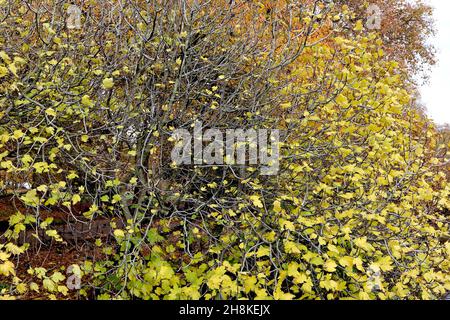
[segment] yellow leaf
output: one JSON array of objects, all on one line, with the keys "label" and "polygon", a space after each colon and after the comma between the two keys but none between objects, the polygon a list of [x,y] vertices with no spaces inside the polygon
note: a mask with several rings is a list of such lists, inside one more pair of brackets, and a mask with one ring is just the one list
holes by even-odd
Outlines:
[{"label": "yellow leaf", "polygon": [[284,246],[286,253],[299,254],[302,252],[300,250],[294,242],[290,241],[285,241]]},{"label": "yellow leaf", "polygon": [[336,281],[329,279],[328,279],[321,281],[319,284],[320,287],[330,291],[336,291],[338,288],[338,283]]},{"label": "yellow leaf", "polygon": [[74,205],[80,202],[81,200],[81,198],[79,194],[75,194],[74,196],[73,194],[72,200],[72,204]]},{"label": "yellow leaf", "polygon": [[36,292],[39,292],[39,288],[38,284],[34,283],[36,282],[31,282],[29,286],[30,288],[30,290],[32,290]]},{"label": "yellow leaf", "polygon": [[52,280],[56,283],[58,283],[64,280],[65,278],[65,276],[60,272],[55,272],[51,277]]},{"label": "yellow leaf", "polygon": [[264,207],[263,203],[262,203],[259,195],[253,195],[249,197],[251,198],[250,199],[255,207],[262,208]]},{"label": "yellow leaf", "polygon": [[114,235],[118,238],[123,238],[125,235],[124,231],[120,229],[116,229],[115,231],[114,229]]},{"label": "yellow leaf", "polygon": [[113,198],[112,203],[114,204],[120,201],[121,201],[122,197],[121,199],[121,196],[116,194],[116,195],[113,196]]},{"label": "yellow leaf", "polygon": [[331,260],[327,260],[324,265],[324,270],[330,272],[335,272],[336,270],[337,265],[335,261]]},{"label": "yellow leaf", "polygon": [[8,73],[8,69],[6,67],[2,66],[0,66],[0,78],[1,78],[7,75]]},{"label": "yellow leaf", "polygon": [[87,95],[85,95],[83,96],[81,101],[83,105],[89,107],[93,105],[93,103],[89,96]]},{"label": "yellow leaf", "polygon": [[346,199],[346,200],[350,200],[350,199],[354,198],[354,194],[352,193],[346,193],[342,195],[339,197]]},{"label": "yellow leaf", "polygon": [[353,265],[353,258],[349,256],[346,256],[339,259],[339,264],[346,268],[351,268]]},{"label": "yellow leaf", "polygon": [[281,203],[281,202],[277,200],[277,202],[276,200],[273,204],[274,208],[274,212],[278,213],[282,212]]},{"label": "yellow leaf", "polygon": [[50,237],[54,238],[58,240],[59,238],[59,236],[56,230],[46,230],[46,235]]},{"label": "yellow leaf", "polygon": [[54,282],[52,282],[54,281],[48,278],[47,278],[43,280],[43,286],[46,290],[50,292],[54,292],[56,290],[56,286]]},{"label": "yellow leaf", "polygon": [[53,108],[49,108],[45,111],[47,115],[51,116],[56,117],[56,112]]},{"label": "yellow leaf", "polygon": [[354,31],[357,31],[358,32],[363,30],[363,24],[362,20],[358,20],[354,29]]},{"label": "yellow leaf", "polygon": [[0,252],[0,260],[2,261],[6,261],[10,256],[11,255],[5,252],[1,251]]},{"label": "yellow leaf", "polygon": [[280,224],[286,229],[291,231],[295,231],[295,226],[293,222],[285,220],[281,220]]},{"label": "yellow leaf", "polygon": [[256,289],[257,288],[256,284],[257,282],[257,278],[253,276],[249,277],[244,280],[244,289],[246,293],[248,293]]},{"label": "yellow leaf", "polygon": [[292,103],[291,102],[287,102],[282,104],[279,106],[283,109],[288,109],[288,108],[292,107]]},{"label": "yellow leaf", "polygon": [[360,248],[366,251],[373,251],[374,249],[372,245],[367,242],[367,237],[362,237],[354,240],[354,244]]},{"label": "yellow leaf", "polygon": [[256,255],[258,257],[269,256],[270,254],[270,248],[266,247],[260,247],[257,252]]},{"label": "yellow leaf", "polygon": [[3,51],[0,51],[0,56],[6,64],[10,64],[12,62],[10,57]]},{"label": "yellow leaf", "polygon": [[103,87],[106,89],[111,89],[114,85],[114,83],[113,78],[105,78],[102,83]]},{"label": "yellow leaf", "polygon": [[16,77],[18,76],[17,73],[17,68],[14,63],[12,65],[11,63],[8,67],[12,74],[13,73]]},{"label": "yellow leaf", "polygon": [[9,261],[3,262],[5,263],[0,264],[0,275],[9,276],[10,274],[15,275],[14,267],[15,267],[13,263]]},{"label": "yellow leaf", "polygon": [[14,255],[18,255],[24,252],[24,250],[23,248],[16,245],[12,243],[9,243],[5,246],[7,250],[8,251]]},{"label": "yellow leaf", "polygon": [[134,177],[130,179],[129,183],[133,185],[137,183],[138,181],[139,180],[135,177]]},{"label": "yellow leaf", "polygon": [[27,292],[28,288],[26,284],[25,283],[21,283],[17,285],[16,288],[19,293],[19,294],[23,294]]},{"label": "yellow leaf", "polygon": [[371,299],[368,293],[364,292],[365,291],[360,291],[358,295],[359,295],[359,299],[362,300],[371,300]]},{"label": "yellow leaf", "polygon": [[73,173],[71,173],[66,177],[70,180],[72,180],[79,177],[76,173],[72,172]]},{"label": "yellow leaf", "polygon": [[348,100],[344,95],[340,94],[336,97],[336,101],[340,106],[345,107],[347,107],[349,105]]},{"label": "yellow leaf", "polygon": [[60,285],[57,287],[57,291],[61,293],[65,296],[68,294],[68,288],[65,286]]},{"label": "yellow leaf", "polygon": [[282,292],[281,290],[276,290],[274,293],[274,298],[277,300],[292,300],[295,296],[293,294],[289,293]]},{"label": "yellow leaf", "polygon": [[24,136],[24,133],[20,130],[15,130],[13,134],[13,137],[17,140]]},{"label": "yellow leaf", "polygon": [[387,272],[393,270],[394,267],[392,265],[392,260],[390,256],[386,256],[381,258],[374,264],[378,265],[381,270]]},{"label": "yellow leaf", "polygon": [[40,201],[39,197],[37,195],[37,191],[35,190],[30,190],[23,196],[21,198],[25,203],[26,204],[31,206],[35,206],[39,205]]}]

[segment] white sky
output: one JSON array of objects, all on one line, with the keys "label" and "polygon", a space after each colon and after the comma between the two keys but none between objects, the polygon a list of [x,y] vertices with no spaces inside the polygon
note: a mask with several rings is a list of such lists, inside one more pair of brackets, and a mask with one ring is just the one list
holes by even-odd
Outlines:
[{"label": "white sky", "polygon": [[422,101],[426,106],[428,115],[438,124],[450,123],[450,0],[427,0],[435,9],[435,16],[437,33],[435,38],[429,41],[437,47],[437,51],[438,64],[433,68],[429,84],[425,85],[421,89]]}]

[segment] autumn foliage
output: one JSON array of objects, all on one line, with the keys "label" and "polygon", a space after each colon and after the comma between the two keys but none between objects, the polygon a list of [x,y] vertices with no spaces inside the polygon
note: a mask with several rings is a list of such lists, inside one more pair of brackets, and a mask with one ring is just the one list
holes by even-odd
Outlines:
[{"label": "autumn foliage", "polygon": [[[67,28],[67,1],[32,1],[0,0],[0,195],[17,204],[0,239],[0,298],[27,298],[30,294],[51,298],[157,299],[442,299],[450,289],[448,140],[414,105],[410,90],[411,66],[421,65],[416,52],[429,64],[433,57],[424,44],[422,30],[415,26],[401,44],[392,32],[366,30],[359,1],[259,1],[216,1],[213,7],[206,1],[106,1],[102,6],[93,1],[76,2],[81,10],[82,29]],[[178,128],[191,129],[197,119],[207,128],[278,129],[282,132],[280,169],[277,175],[261,176],[259,165],[175,165],[169,157],[175,143],[172,134]],[[20,274],[22,257],[35,254],[42,246],[71,247],[51,213],[57,211],[65,223],[90,225],[100,220],[109,222],[108,234],[85,240],[101,254],[50,269],[35,264]],[[67,268],[81,283],[79,288],[69,287]],[[427,19],[424,6],[411,11],[411,15]],[[28,241],[30,231],[39,244],[38,249]]]}]

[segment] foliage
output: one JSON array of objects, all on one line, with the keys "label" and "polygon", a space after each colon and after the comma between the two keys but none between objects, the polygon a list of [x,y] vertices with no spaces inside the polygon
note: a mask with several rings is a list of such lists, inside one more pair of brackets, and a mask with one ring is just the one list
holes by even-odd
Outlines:
[{"label": "foliage", "polygon": [[[448,162],[447,148],[433,124],[412,107],[400,64],[385,57],[381,36],[364,30],[361,20],[354,22],[342,15],[343,25],[352,25],[351,34],[343,32],[335,17],[344,10],[325,1],[275,2],[219,1],[213,8],[207,1],[113,1],[101,7],[87,1],[83,6],[83,30],[65,28],[67,2],[48,1],[41,6],[6,0],[0,16],[0,162],[2,191],[19,199],[28,209],[12,216],[0,250],[0,279],[9,281],[2,293],[5,297],[21,296],[28,290],[45,292],[51,298],[63,297],[68,291],[62,272],[30,267],[31,283],[17,277],[15,259],[29,248],[15,243],[25,229],[35,227],[57,242],[64,241],[40,213],[43,208],[56,208],[87,222],[104,216],[111,219],[113,242],[95,241],[106,257],[101,261],[86,261],[75,269],[84,282],[78,294],[89,298],[94,287],[97,299],[191,299],[440,299],[450,288],[449,196],[450,187],[443,164]],[[205,128],[277,128],[283,131],[281,170],[277,176],[260,176],[258,166],[177,166],[170,162],[173,130],[191,127],[195,120],[202,120]],[[76,215],[75,205],[88,204],[81,217]],[[24,191],[20,184],[27,181],[32,187]]]},{"label": "foliage", "polygon": [[435,54],[435,49],[428,39],[434,34],[434,30],[433,11],[432,7],[423,1],[389,0],[382,0],[366,1],[364,5],[360,1],[354,0],[336,1],[336,3],[347,5],[351,14],[351,20],[356,21],[360,19],[365,20],[370,11],[368,5],[376,5],[380,9],[381,15],[381,27],[379,31],[383,40],[383,49],[389,59],[397,61],[410,75],[409,82],[416,82],[410,78],[413,75],[420,76],[426,78],[429,67],[436,63]]}]

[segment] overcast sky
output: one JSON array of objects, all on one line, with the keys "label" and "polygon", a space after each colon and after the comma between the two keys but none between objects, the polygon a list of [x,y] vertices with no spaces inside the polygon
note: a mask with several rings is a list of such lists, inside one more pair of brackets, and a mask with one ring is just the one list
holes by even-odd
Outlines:
[{"label": "overcast sky", "polygon": [[435,15],[437,34],[435,38],[430,40],[437,47],[439,63],[432,69],[430,83],[421,89],[422,99],[428,111],[428,115],[438,124],[450,123],[450,0],[427,0],[435,9]]}]

